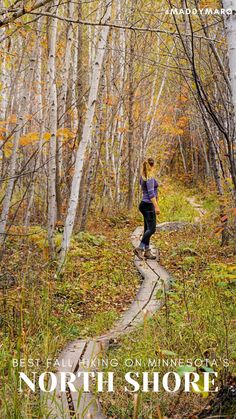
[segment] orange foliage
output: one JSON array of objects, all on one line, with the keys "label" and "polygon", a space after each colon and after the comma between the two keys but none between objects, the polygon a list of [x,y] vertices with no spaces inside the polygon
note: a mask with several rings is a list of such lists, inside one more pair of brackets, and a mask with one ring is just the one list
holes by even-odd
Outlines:
[{"label": "orange foliage", "polygon": [[39,134],[36,132],[29,132],[28,134],[24,135],[20,138],[19,144],[22,146],[27,146],[39,140]]}]

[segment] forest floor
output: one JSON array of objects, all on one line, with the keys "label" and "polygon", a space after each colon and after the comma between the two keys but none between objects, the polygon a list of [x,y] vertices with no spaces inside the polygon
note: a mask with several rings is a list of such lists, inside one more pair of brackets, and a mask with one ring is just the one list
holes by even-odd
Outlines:
[{"label": "forest floor", "polygon": [[[192,196],[184,196],[185,201],[195,206],[199,202],[197,210],[200,214],[194,216],[194,222],[199,221],[199,225],[196,229],[190,225],[181,231],[162,232],[158,231],[153,240],[154,245],[160,249],[160,262],[173,276],[174,282],[170,291],[166,293],[164,307],[132,334],[123,338],[118,347],[109,351],[109,359],[116,359],[118,363],[116,393],[105,393],[101,398],[101,402],[108,417],[121,418],[134,417],[134,411],[138,418],[164,418],[173,419],[196,418],[203,408],[210,409],[210,404],[213,397],[207,394],[199,394],[180,392],[171,394],[162,390],[158,393],[139,393],[138,397],[124,393],[124,374],[131,370],[140,372],[140,377],[142,371],[159,371],[161,375],[171,370],[181,372],[181,368],[177,368],[179,359],[184,365],[182,372],[190,360],[194,364],[197,359],[197,367],[195,371],[201,372],[200,364],[204,365],[204,360],[209,358],[211,367],[223,378],[229,371],[235,373],[236,368],[236,330],[235,326],[236,318],[236,304],[235,288],[236,273],[235,256],[233,244],[221,248],[219,236],[215,234],[215,220],[212,216],[216,209],[214,195],[205,197],[200,195],[196,198]],[[221,409],[219,417],[235,418],[236,412],[236,402],[234,398],[234,403],[230,402]],[[126,359],[132,359],[134,363],[134,368],[126,367]],[[153,368],[148,367],[149,359],[157,361],[157,366]],[[179,216],[173,212],[172,220],[179,220]],[[177,361],[177,367],[170,367],[172,360]],[[180,207],[177,200],[174,208]],[[182,217],[183,221],[190,218],[188,213],[188,217]]]},{"label": "forest floor", "polygon": [[[109,330],[114,322],[132,301],[140,284],[140,278],[133,265],[133,257],[130,233],[143,221],[137,212],[129,215],[125,212],[117,214],[115,210],[112,216],[104,213],[98,217],[92,211],[87,232],[74,235],[65,273],[61,280],[54,280],[56,266],[50,263],[45,248],[45,232],[37,226],[31,228],[31,235],[26,239],[11,235],[1,270],[0,285],[0,333],[1,337],[0,376],[7,378],[2,382],[0,400],[0,418],[42,418],[44,408],[39,403],[37,395],[33,398],[27,390],[19,394],[17,375],[18,368],[12,367],[12,358],[22,358],[26,361],[39,359],[39,365],[35,365],[34,371],[44,371],[45,359],[55,357],[67,341],[101,334]],[[123,359],[130,357],[155,358],[159,353],[164,358],[169,351],[183,358],[202,358],[206,351],[214,352],[219,364],[219,370],[223,369],[221,359],[230,358],[232,363],[236,356],[234,345],[236,338],[234,323],[236,318],[234,278],[235,272],[233,249],[231,245],[226,248],[220,247],[220,238],[214,234],[215,225],[211,215],[218,210],[214,192],[206,198],[203,193],[202,204],[206,211],[200,229],[188,229],[178,232],[162,232],[157,234],[154,240],[161,253],[161,262],[171,273],[175,279],[172,291],[166,295],[166,306],[133,334],[123,339],[118,347],[108,352],[108,356],[119,359],[118,383],[116,395],[104,394],[101,402],[107,416],[118,418],[133,417],[136,402],[121,391],[121,377],[126,369],[121,367]],[[198,395],[182,395],[175,397],[162,393],[158,395],[148,393],[142,395],[138,401],[139,418],[159,418],[165,415],[171,418],[184,418],[200,408],[205,401]],[[160,221],[193,221],[198,214],[187,200],[195,191],[177,190],[169,184],[164,186],[160,198],[161,213]],[[185,405],[186,416],[178,416]],[[33,369],[26,366],[24,371],[29,372]],[[55,240],[61,241],[59,232]],[[199,193],[196,199],[202,199]]]}]

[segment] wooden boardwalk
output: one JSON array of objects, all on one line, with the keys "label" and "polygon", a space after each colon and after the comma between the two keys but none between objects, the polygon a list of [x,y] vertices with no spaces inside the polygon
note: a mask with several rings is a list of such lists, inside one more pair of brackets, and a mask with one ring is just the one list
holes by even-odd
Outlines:
[{"label": "wooden boardwalk", "polygon": [[[109,344],[121,336],[131,331],[146,318],[152,315],[164,305],[164,292],[169,289],[171,282],[170,274],[155,260],[142,261],[135,257],[134,263],[142,277],[141,285],[135,299],[109,332],[93,339],[83,340],[77,340],[68,344],[60,354],[58,358],[59,362],[66,366],[61,368],[57,371],[58,377],[60,372],[70,372],[75,374],[79,372],[90,371],[85,364],[84,360],[94,359],[100,354],[104,353],[109,346]],[[106,417],[102,413],[100,405],[94,394],[83,392],[82,385],[82,378],[77,378],[73,385],[79,389],[78,393],[72,392],[67,387],[67,392],[63,393],[58,389],[54,392],[53,396],[49,393],[47,404],[50,413],[48,417],[51,419],[81,419],[86,418],[101,419]],[[138,227],[131,236],[131,240],[134,247],[138,245],[140,237],[142,233],[142,228]],[[156,295],[158,290],[163,290],[163,298],[157,300]],[[151,251],[155,252],[154,247]]]}]

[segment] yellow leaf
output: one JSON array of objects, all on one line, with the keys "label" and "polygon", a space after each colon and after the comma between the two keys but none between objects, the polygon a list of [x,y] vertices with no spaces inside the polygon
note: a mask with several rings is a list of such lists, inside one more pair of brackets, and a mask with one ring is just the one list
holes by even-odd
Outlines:
[{"label": "yellow leaf", "polygon": [[61,128],[57,130],[57,135],[63,137],[67,139],[70,138],[74,138],[74,134],[70,129],[66,128]]},{"label": "yellow leaf", "polygon": [[44,133],[43,138],[45,141],[49,141],[51,137],[51,134],[49,132],[45,132],[47,133]]},{"label": "yellow leaf", "polygon": [[30,144],[34,143],[34,142],[39,140],[39,134],[36,132],[31,132],[21,137],[19,142],[21,146],[26,146]]},{"label": "yellow leaf", "polygon": [[12,150],[12,141],[10,140],[6,142],[4,146],[4,153],[6,158],[9,158],[11,156]]}]

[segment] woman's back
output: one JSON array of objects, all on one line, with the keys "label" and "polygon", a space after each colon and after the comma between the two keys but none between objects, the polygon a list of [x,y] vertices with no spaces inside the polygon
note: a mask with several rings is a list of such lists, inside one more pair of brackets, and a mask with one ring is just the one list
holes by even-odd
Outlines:
[{"label": "woman's back", "polygon": [[153,177],[150,178],[146,180],[145,181],[141,175],[140,177],[140,183],[142,190],[142,195],[143,193],[142,200],[144,202],[146,202],[151,203],[151,199],[153,198],[157,198],[158,190],[158,184],[155,178]]}]

